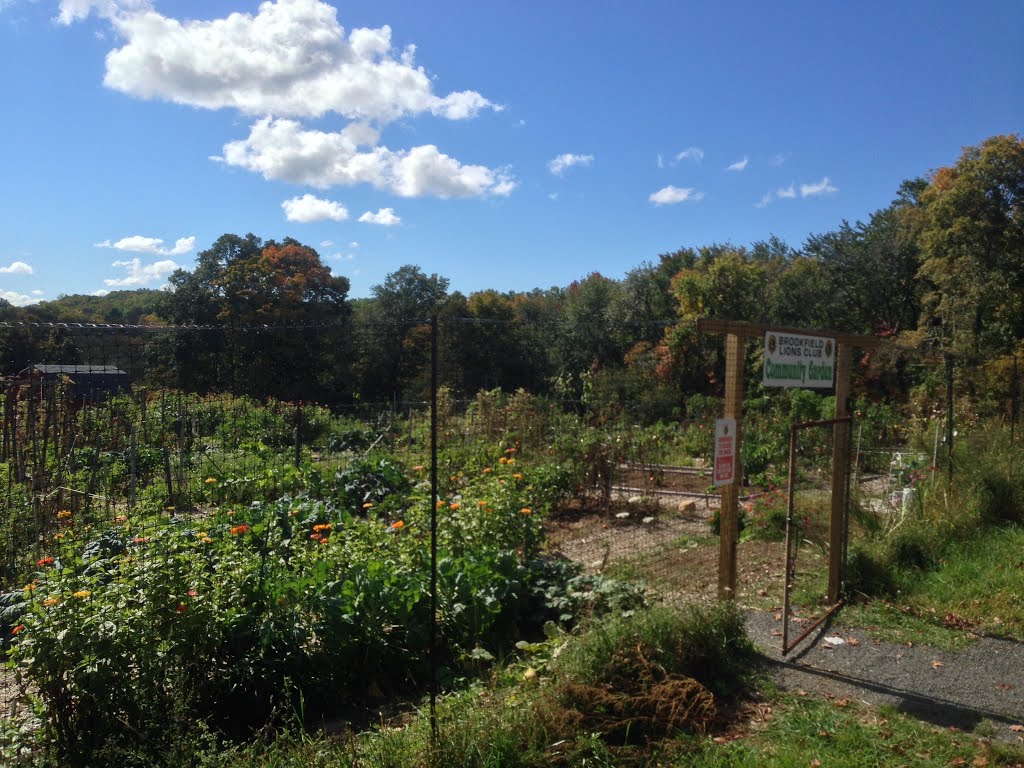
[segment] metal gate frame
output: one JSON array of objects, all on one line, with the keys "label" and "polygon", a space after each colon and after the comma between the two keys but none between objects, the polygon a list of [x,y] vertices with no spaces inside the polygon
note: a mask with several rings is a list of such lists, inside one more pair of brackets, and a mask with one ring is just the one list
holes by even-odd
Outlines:
[{"label": "metal gate frame", "polygon": [[[791,593],[793,585],[795,565],[793,525],[796,446],[797,432],[806,429],[834,426],[840,424],[849,424],[847,439],[848,443],[852,435],[852,415],[840,418],[791,424],[790,432],[788,487],[788,502],[785,532],[786,564],[785,568],[782,655],[787,655],[840,608],[844,601],[840,599],[832,605],[791,643],[789,641],[789,628],[791,612]],[[837,557],[839,572],[845,570],[848,537],[849,517],[849,468],[844,468],[846,475],[843,504],[843,524],[842,547],[829,552],[830,572],[836,565]],[[832,470],[833,476],[838,469],[833,464]]]}]

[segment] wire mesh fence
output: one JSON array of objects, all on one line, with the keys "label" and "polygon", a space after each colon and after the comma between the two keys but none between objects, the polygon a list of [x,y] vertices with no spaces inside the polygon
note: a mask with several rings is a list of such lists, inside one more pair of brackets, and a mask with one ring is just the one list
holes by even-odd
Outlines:
[{"label": "wire mesh fence", "polygon": [[[572,377],[543,367],[522,372],[525,338],[543,358],[550,328],[435,321],[315,327],[0,326],[2,534],[0,581],[8,591],[0,617],[5,636],[33,631],[57,668],[116,651],[132,662],[101,674],[114,708],[179,706],[146,681],[183,674],[193,710],[244,713],[256,723],[296,690],[308,705],[444,685],[544,623],[661,601],[712,599],[717,578],[716,535],[719,496],[710,479],[713,427],[720,407],[714,398],[683,394],[680,382],[659,382],[638,372],[635,382],[586,368]],[[781,540],[778,498],[783,493],[789,421],[831,415],[829,398],[799,392],[779,403],[749,402],[741,451],[745,526]],[[81,725],[80,690],[47,702],[61,728]],[[865,428],[857,443],[865,474],[876,470],[883,432]],[[810,490],[821,473],[828,440],[808,437],[805,482]],[[98,635],[90,629],[102,617],[114,617]]]}]

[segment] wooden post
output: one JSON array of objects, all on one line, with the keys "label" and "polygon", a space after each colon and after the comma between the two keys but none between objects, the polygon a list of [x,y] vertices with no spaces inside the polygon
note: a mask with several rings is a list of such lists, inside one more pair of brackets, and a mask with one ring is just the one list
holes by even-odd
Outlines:
[{"label": "wooden post", "polygon": [[720,600],[730,600],[735,598],[737,579],[738,512],[739,484],[742,478],[742,397],[745,339],[741,334],[727,332],[725,343],[726,369],[724,411],[724,417],[736,419],[734,482],[722,488],[719,516],[719,534],[720,538],[718,595]]},{"label": "wooden post", "polygon": [[[849,421],[833,425],[833,463],[831,491],[830,542],[828,596],[829,603],[835,604],[838,600],[842,582],[844,539],[846,528],[847,500],[847,476],[849,472]],[[848,417],[847,401],[849,396],[852,361],[852,349],[849,343],[839,343],[836,351],[837,361],[835,379],[835,419]]]}]

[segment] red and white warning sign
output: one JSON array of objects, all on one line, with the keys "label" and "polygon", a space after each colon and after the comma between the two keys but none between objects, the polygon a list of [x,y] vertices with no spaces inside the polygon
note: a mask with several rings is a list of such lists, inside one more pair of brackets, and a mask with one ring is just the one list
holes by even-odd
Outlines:
[{"label": "red and white warning sign", "polygon": [[713,485],[719,486],[732,484],[735,480],[736,430],[736,421],[732,418],[716,419],[714,451],[714,468]]}]

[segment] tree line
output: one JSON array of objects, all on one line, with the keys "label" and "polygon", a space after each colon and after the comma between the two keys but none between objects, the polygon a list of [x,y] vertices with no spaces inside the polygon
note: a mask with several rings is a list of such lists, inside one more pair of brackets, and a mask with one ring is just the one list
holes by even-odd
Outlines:
[{"label": "tree line", "polygon": [[423,400],[429,388],[431,317],[438,317],[441,383],[467,398],[482,389],[527,389],[583,402],[590,397],[644,419],[678,415],[685,395],[716,393],[721,384],[722,363],[717,343],[697,336],[695,320],[702,316],[878,335],[894,342],[858,364],[858,386],[881,397],[905,398],[937,388],[935,360],[955,360],[958,379],[974,397],[993,400],[1015,397],[1024,342],[1024,138],[1004,134],[965,148],[954,164],[904,182],[889,205],[854,223],[843,221],[835,230],[811,236],[797,249],[774,237],[748,245],[716,244],[667,252],[614,280],[594,272],[567,286],[522,292],[480,291],[467,295],[451,290],[448,278],[404,265],[373,287],[369,298],[350,299],[348,279],[332,274],[315,249],[288,237],[282,242],[226,233],[198,256],[195,269],[175,271],[166,290],[119,291],[102,297],[68,296],[20,309],[0,302],[0,321],[10,324],[0,336],[0,357],[5,375],[30,362],[78,362],[92,354],[59,327],[28,344],[28,329],[11,327],[15,323],[110,323],[187,326],[118,342],[120,349],[138,349],[148,381],[202,392],[228,390],[254,395],[339,402]]}]

